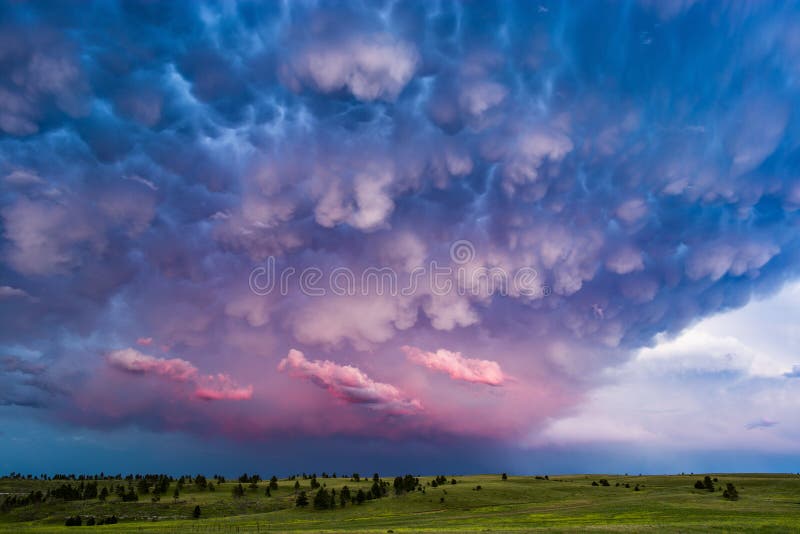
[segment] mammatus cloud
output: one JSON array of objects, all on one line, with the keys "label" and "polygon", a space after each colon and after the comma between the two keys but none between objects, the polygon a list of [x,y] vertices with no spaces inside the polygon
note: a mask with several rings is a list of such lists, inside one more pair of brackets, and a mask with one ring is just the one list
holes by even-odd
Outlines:
[{"label": "mammatus cloud", "polygon": [[403,346],[402,349],[406,354],[409,361],[435,371],[446,373],[453,379],[496,386],[502,385],[507,378],[502,371],[499,364],[495,361],[466,358],[458,352],[452,352],[445,349],[439,349],[434,352],[428,352],[412,346]]},{"label": "mammatus cloud", "polygon": [[[562,419],[611,379],[638,379],[626,366],[641,350],[706,318],[770,294],[800,274],[800,181],[799,16],[794,5],[648,2],[605,3],[457,2],[169,3],[111,2],[70,10],[37,3],[0,2],[0,351],[48,369],[37,376],[18,368],[0,376],[0,391],[6,404],[44,407],[37,415],[99,428],[127,425],[263,437],[290,430],[300,435],[363,436],[382,418],[387,434],[400,437],[424,428],[433,436],[479,436],[513,444]],[[663,359],[645,360],[647,386],[581,419],[559,435],[596,441],[602,429],[644,428],[641,435],[681,435],[700,401],[659,429],[640,424],[651,416],[620,410],[647,396],[656,411],[704,387],[695,383],[680,396],[666,386],[675,373],[659,374]],[[301,272],[387,268],[407,280],[417,267],[434,265],[441,269],[463,268],[468,277],[448,276],[449,291],[424,278],[409,293],[341,295],[310,296],[295,289]],[[778,408],[735,412],[736,431],[752,438],[775,434],[790,442],[792,395],[773,395]],[[743,374],[742,347],[735,343],[710,361],[702,351],[664,358],[689,368],[704,365],[702,383]],[[249,291],[249,274],[271,258],[292,289],[263,296]],[[754,356],[759,378],[781,376],[762,390],[794,387],[796,355],[769,364]],[[470,277],[474,272],[531,272],[532,293],[512,279],[500,295]],[[308,389],[275,368],[293,346],[327,361],[286,356],[283,368],[320,386]],[[762,416],[782,423],[768,432],[745,432],[744,425]],[[327,411],[331,396],[374,408]],[[98,366],[97,348],[121,346],[133,346]],[[402,346],[445,349],[399,358]],[[265,407],[285,399],[291,407],[265,416]],[[472,244],[465,257],[450,254],[455,242]],[[259,377],[251,391],[230,377]],[[196,402],[200,399],[246,399],[250,402]],[[497,386],[476,392],[464,382]],[[479,355],[500,355],[497,362],[472,359]]]},{"label": "mammatus cloud", "polygon": [[379,33],[370,35],[352,36],[338,42],[311,42],[292,57],[284,68],[283,73],[289,86],[294,86],[299,82],[308,83],[319,90],[326,93],[345,89],[361,100],[368,101],[380,99],[393,101],[413,76],[420,58],[414,45],[403,41],[385,33]]},{"label": "mammatus cloud", "polygon": [[302,352],[292,349],[286,357],[278,365],[278,371],[287,371],[294,377],[306,379],[326,390],[333,396],[345,402],[352,404],[362,404],[372,409],[385,411],[390,413],[409,414],[422,410],[422,404],[417,400],[404,396],[397,387],[390,384],[375,381],[356,367],[349,365],[340,365],[328,360],[308,360]]},{"label": "mammatus cloud", "polygon": [[110,352],[107,357],[107,361],[115,368],[131,373],[157,375],[176,382],[189,382],[195,385],[194,396],[199,399],[208,400],[247,400],[252,398],[253,386],[240,387],[226,374],[209,375],[205,376],[199,374],[198,369],[188,361],[177,358],[168,359],[149,356],[131,348],[127,348]]}]

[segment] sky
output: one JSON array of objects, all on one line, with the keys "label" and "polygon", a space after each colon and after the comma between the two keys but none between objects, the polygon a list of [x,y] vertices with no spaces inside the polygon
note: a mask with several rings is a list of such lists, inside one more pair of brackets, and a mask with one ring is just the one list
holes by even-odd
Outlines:
[{"label": "sky", "polygon": [[612,1],[608,2],[105,2],[3,3],[0,7],[0,472],[298,472],[541,473],[616,472],[797,471],[800,451],[800,115],[800,9],[788,2]]}]

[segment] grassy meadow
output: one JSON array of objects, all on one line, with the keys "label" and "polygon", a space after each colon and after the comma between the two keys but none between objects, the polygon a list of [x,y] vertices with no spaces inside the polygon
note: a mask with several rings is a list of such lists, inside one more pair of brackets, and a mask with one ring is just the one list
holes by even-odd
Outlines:
[{"label": "grassy meadow", "polygon": [[[83,532],[95,529],[112,532],[524,532],[542,530],[570,532],[588,530],[615,532],[800,532],[800,476],[769,474],[718,474],[717,492],[695,489],[694,484],[702,475],[642,476],[586,475],[550,476],[548,480],[531,476],[510,476],[504,481],[500,475],[448,476],[448,483],[435,487],[429,485],[434,476],[419,476],[423,489],[395,496],[391,477],[383,477],[390,484],[386,497],[326,510],[315,509],[309,480],[298,480],[311,501],[307,507],[297,508],[294,481],[280,480],[270,496],[264,495],[269,481],[259,482],[257,490],[244,483],[245,495],[237,498],[232,493],[238,482],[218,483],[213,492],[187,483],[174,499],[175,481],[157,503],[145,494],[137,502],[123,502],[113,492],[104,503],[97,499],[31,504],[0,512],[0,532]],[[9,494],[22,494],[59,486],[65,481],[44,481],[0,478],[0,501]],[[358,482],[343,478],[317,478],[318,482],[339,493],[346,484],[353,493],[360,488],[367,492],[373,484],[371,476]],[[98,519],[114,515],[120,520],[115,525],[64,527],[66,517],[76,515]],[[738,501],[723,499],[722,490],[729,481],[739,492]],[[121,481],[99,481],[100,487],[118,485]],[[196,505],[200,507],[200,519],[191,518]],[[591,485],[606,478],[609,486]]]}]

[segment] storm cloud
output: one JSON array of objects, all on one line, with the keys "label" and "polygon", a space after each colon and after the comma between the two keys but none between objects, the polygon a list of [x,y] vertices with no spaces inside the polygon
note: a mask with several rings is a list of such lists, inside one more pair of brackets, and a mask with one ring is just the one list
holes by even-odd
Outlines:
[{"label": "storm cloud", "polygon": [[[101,428],[125,425],[268,439],[279,430],[305,435],[364,435],[380,418],[383,435],[473,436],[515,442],[574,409],[599,382],[604,371],[626,363],[634,352],[707,317],[771,293],[796,276],[800,258],[800,119],[799,12],[789,4],[477,2],[170,3],[100,2],[87,5],[7,3],[0,10],[0,338],[4,355],[3,404],[37,405],[42,418]],[[425,277],[408,293],[309,294],[296,289],[259,296],[249,286],[251,272],[272,257],[281,271],[387,268],[406,281],[418,266],[461,269],[444,293]],[[144,382],[153,396],[179,394],[182,415],[148,400],[119,400],[117,393]],[[523,271],[536,273],[524,288],[511,277],[495,292],[476,273]],[[48,390],[33,383],[44,361],[49,383],[58,382],[58,408],[47,403]],[[237,401],[228,411],[194,400]],[[453,256],[455,242],[470,243],[468,256]],[[110,375],[119,390],[92,385]],[[263,418],[265,406],[282,406]]]}]

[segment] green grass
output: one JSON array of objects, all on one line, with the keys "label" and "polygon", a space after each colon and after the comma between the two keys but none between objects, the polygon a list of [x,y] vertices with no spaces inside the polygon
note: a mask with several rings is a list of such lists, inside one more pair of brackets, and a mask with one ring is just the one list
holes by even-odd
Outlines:
[{"label": "green grass", "polygon": [[[176,502],[171,496],[175,483],[158,504],[146,498],[127,504],[112,496],[105,504],[96,500],[34,505],[0,513],[0,532],[82,532],[93,529],[111,532],[393,532],[525,532],[543,529],[568,532],[587,530],[622,532],[779,532],[800,531],[800,475],[746,474],[738,475],[715,475],[721,484],[732,482],[739,491],[739,501],[723,500],[720,491],[712,493],[693,489],[693,483],[703,476],[637,476],[589,475],[552,476],[550,481],[514,476],[503,482],[498,474],[457,477],[458,483],[396,497],[392,496],[332,510],[296,509],[293,482],[282,481],[272,497],[264,496],[265,482],[255,491],[248,490],[245,498],[235,499],[231,493],[234,483],[223,484],[214,492],[197,490],[187,485]],[[63,527],[66,516],[75,515],[99,517],[117,515],[120,524],[92,527]],[[62,483],[1,479],[0,493],[25,493]],[[345,484],[352,489],[371,487],[371,480],[354,483],[345,478],[318,479],[337,491]],[[592,487],[591,481],[607,477],[611,487]],[[195,505],[201,506],[202,519],[190,519]],[[313,500],[308,481],[300,481]],[[633,491],[636,484],[643,486],[640,491]],[[426,483],[434,477],[420,477]],[[482,485],[480,492],[472,488]]]}]

